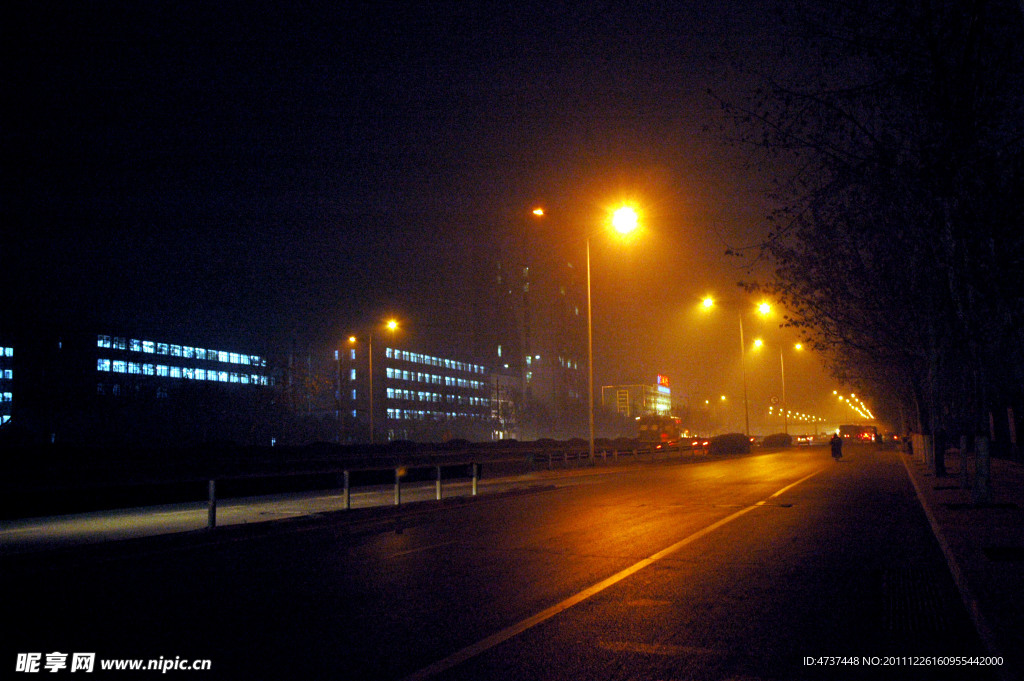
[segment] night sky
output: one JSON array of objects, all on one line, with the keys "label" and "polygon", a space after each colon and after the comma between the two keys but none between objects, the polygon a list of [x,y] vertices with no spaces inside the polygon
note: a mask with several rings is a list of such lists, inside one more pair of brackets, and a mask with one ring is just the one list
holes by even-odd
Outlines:
[{"label": "night sky", "polygon": [[[208,339],[263,350],[290,344],[324,348],[352,327],[395,313],[410,327],[458,335],[471,320],[475,284],[500,243],[523,228],[532,207],[541,201],[563,231],[599,224],[604,208],[623,198],[633,199],[643,211],[645,234],[626,250],[597,234],[593,240],[596,382],[653,382],[654,373],[667,373],[694,398],[737,389],[735,316],[716,323],[694,316],[695,305],[706,292],[739,297],[735,282],[749,277],[724,249],[755,242],[765,223],[764,179],[745,169],[743,151],[723,145],[718,128],[721,115],[706,89],[741,98],[745,87],[732,62],[756,62],[773,48],[769,1],[673,3],[395,2],[183,3],[179,2],[9,3],[2,12],[5,73],[3,213],[0,267],[7,319],[41,318],[69,325],[150,329],[153,336]],[[805,369],[807,384],[823,376],[816,364]],[[797,395],[800,378],[786,376]]]}]

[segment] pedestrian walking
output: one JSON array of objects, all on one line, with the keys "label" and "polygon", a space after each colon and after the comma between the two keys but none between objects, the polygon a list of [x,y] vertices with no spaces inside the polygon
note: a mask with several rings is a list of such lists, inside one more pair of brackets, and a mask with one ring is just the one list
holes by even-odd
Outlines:
[{"label": "pedestrian walking", "polygon": [[838,462],[842,457],[842,447],[843,441],[839,434],[835,432],[830,441],[832,457]]}]

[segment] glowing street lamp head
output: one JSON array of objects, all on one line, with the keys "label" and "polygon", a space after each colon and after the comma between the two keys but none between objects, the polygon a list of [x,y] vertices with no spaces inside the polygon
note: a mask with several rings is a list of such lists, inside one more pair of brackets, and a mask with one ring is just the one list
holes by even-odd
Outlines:
[{"label": "glowing street lamp head", "polygon": [[709,297],[706,297],[702,302],[703,307],[707,309],[709,309],[715,305],[713,304],[715,304],[713,299]]},{"label": "glowing street lamp head", "polygon": [[386,326],[390,331],[394,331],[398,328],[398,324],[396,320],[392,319],[392,320],[387,321]]},{"label": "glowing street lamp head", "polygon": [[349,343],[355,343],[358,341],[357,340],[356,336],[353,335],[348,338]]},{"label": "glowing street lamp head", "polygon": [[631,207],[627,206],[623,206],[614,211],[611,220],[612,227],[621,234],[625,235],[631,233],[637,228],[639,220],[638,213]]},{"label": "glowing street lamp head", "polygon": [[759,338],[754,340],[753,345],[756,348],[761,348],[764,344],[762,339]]},{"label": "glowing street lamp head", "polygon": [[537,217],[543,217],[545,214],[543,207],[537,207],[532,210],[532,214]]},{"label": "glowing street lamp head", "polygon": [[803,346],[802,343],[796,343],[794,347],[795,349],[799,351],[803,350]]},{"label": "glowing street lamp head", "polygon": [[758,305],[758,310],[760,314],[765,315],[769,314],[771,310],[771,306],[768,302],[763,302]]}]

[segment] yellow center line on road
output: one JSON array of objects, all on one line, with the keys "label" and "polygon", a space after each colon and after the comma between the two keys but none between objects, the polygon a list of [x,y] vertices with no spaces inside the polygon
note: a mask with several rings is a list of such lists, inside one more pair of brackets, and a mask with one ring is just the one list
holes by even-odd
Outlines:
[{"label": "yellow center line on road", "polygon": [[[403,681],[421,681],[429,679],[489,650],[527,630],[550,619],[564,611],[601,592],[641,570],[681,549],[751,511],[763,506],[765,502],[761,501],[746,507],[698,531],[600,582],[585,589],[555,605],[462,649],[445,658],[419,670],[406,677]],[[768,499],[773,499],[808,480],[826,469],[822,468],[773,493]]]}]

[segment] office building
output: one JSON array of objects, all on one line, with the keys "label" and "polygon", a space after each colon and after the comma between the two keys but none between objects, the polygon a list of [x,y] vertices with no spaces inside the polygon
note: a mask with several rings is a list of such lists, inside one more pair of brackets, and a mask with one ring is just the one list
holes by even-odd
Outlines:
[{"label": "office building", "polygon": [[483,441],[492,438],[491,388],[486,367],[479,363],[396,347],[391,344],[359,342],[352,339],[337,353],[338,385],[343,424],[341,438],[345,442],[386,442],[398,440],[437,441],[460,439]]}]

